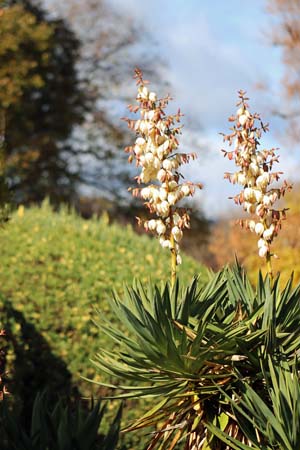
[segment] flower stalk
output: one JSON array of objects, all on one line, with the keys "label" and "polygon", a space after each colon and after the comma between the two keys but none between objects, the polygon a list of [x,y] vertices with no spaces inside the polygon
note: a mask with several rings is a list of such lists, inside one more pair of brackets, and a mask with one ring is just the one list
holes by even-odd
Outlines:
[{"label": "flower stalk", "polygon": [[176,247],[175,240],[173,235],[171,235],[171,287],[172,289],[175,284],[177,271],[177,260]]},{"label": "flower stalk", "polygon": [[251,215],[251,219],[239,220],[240,225],[254,233],[258,236],[258,255],[266,260],[267,271],[272,282],[273,279],[272,262],[272,256],[276,257],[271,251],[271,244],[281,228],[282,222],[286,217],[286,208],[279,210],[275,209],[274,205],[292,186],[285,181],[280,186],[272,187],[272,183],[280,179],[282,172],[273,172],[273,165],[279,162],[279,157],[276,153],[276,148],[259,150],[261,134],[268,131],[268,124],[263,124],[258,113],[252,114],[249,109],[248,100],[245,92],[241,90],[238,94],[239,98],[237,113],[228,119],[234,125],[230,128],[231,133],[227,135],[222,133],[223,139],[229,146],[234,145],[234,151],[227,151],[223,149],[224,157],[234,161],[239,170],[233,173],[225,173],[224,177],[234,184],[239,184],[243,186],[242,191],[233,198],[236,204],[242,205],[245,212]]},{"label": "flower stalk", "polygon": [[128,162],[136,161],[136,166],[141,168],[141,172],[136,178],[138,184],[144,186],[131,189],[134,196],[142,197],[147,208],[154,217],[148,220],[138,218],[138,222],[144,226],[145,230],[157,235],[161,246],[170,250],[171,256],[171,287],[175,285],[177,266],[181,264],[180,247],[184,229],[190,228],[190,218],[187,208],[178,207],[178,203],[184,198],[195,194],[195,189],[203,187],[199,183],[183,182],[184,178],[179,170],[181,165],[187,163],[192,159],[196,158],[195,154],[180,153],[178,149],[179,145],[178,136],[181,132],[180,119],[182,115],[180,111],[173,115],[166,115],[165,109],[171,99],[169,96],[159,99],[155,93],[148,90],[148,81],[144,80],[140,69],[135,69],[135,77],[138,88],[138,93],[136,99],[137,105],[129,105],[130,112],[135,113],[140,112],[140,118],[136,120],[125,118],[129,128],[136,133],[135,145],[124,148],[129,155]]},{"label": "flower stalk", "polygon": [[267,272],[270,278],[272,284],[273,280],[273,276],[272,263],[271,258],[272,254],[269,252],[267,252],[266,258]]}]

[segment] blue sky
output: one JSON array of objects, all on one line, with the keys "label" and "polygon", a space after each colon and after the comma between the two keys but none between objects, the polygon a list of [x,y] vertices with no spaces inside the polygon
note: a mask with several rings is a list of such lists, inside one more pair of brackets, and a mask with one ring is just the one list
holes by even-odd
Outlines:
[{"label": "blue sky", "polygon": [[[267,30],[270,19],[263,9],[264,1],[254,0],[250,2],[213,0],[163,0],[142,1],[138,0],[109,0],[109,5],[114,5],[118,12],[127,16],[132,16],[134,21],[145,28],[159,44],[159,50],[169,69],[163,73],[173,83],[174,95],[183,107],[198,116],[206,129],[218,128],[218,123],[233,103],[236,91],[241,88],[248,90],[257,106],[263,106],[261,95],[255,88],[255,84],[262,81],[274,88],[282,75],[282,69],[280,63],[280,51],[268,45]],[[215,99],[219,99],[219,106],[216,110]]]},{"label": "blue sky", "polygon": [[[213,218],[226,212],[230,206],[230,202],[226,198],[236,192],[223,177],[223,171],[234,171],[235,167],[224,160],[220,152],[222,145],[222,139],[217,133],[221,131],[227,132],[228,126],[227,118],[235,111],[236,93],[241,88],[248,91],[252,111],[260,112],[265,122],[270,122],[271,131],[262,141],[262,147],[281,147],[278,132],[284,125],[270,113],[281,100],[279,96],[279,84],[283,74],[280,50],[271,46],[268,34],[273,19],[265,11],[266,2],[259,0],[244,2],[237,0],[163,0],[142,1],[138,0],[110,0],[109,4],[126,17],[130,16],[136,24],[143,27],[158,44],[157,50],[167,65],[161,69],[161,76],[171,83],[172,95],[175,99],[175,105],[180,107],[186,114],[183,141],[183,148],[192,142],[199,156],[196,165],[188,167],[184,173],[195,181],[204,182],[205,188],[200,197],[201,206],[207,215]],[[282,149],[280,169],[284,171],[287,178],[292,176],[297,159],[294,153]],[[268,88],[267,93],[257,88],[258,83],[264,83]],[[147,41],[143,38],[143,45],[147,46]],[[149,39],[149,52],[151,45],[151,39]]]},{"label": "blue sky", "polygon": [[[237,0],[102,0],[118,13],[118,19],[109,26],[101,15],[101,1],[99,11],[95,10],[91,26],[87,27],[84,16],[79,15],[73,25],[83,41],[91,33],[96,44],[101,41],[101,35],[93,34],[93,29],[98,27],[100,31],[108,25],[107,31],[113,33],[116,27],[119,34],[126,32],[127,24],[131,22],[140,31],[130,53],[125,47],[112,63],[118,65],[118,58],[127,62],[128,68],[121,68],[119,83],[107,95],[109,102],[99,99],[99,107],[111,112],[112,119],[119,123],[119,118],[127,114],[126,106],[128,102],[121,99],[128,94],[133,101],[135,94],[135,85],[132,79],[133,68],[137,64],[143,69],[143,55],[148,52],[158,56],[154,69],[161,79],[169,83],[170,93],[174,99],[173,109],[180,107],[185,116],[183,120],[184,126],[180,150],[198,152],[198,161],[184,168],[184,173],[190,180],[204,183],[204,189],[197,199],[208,217],[214,218],[227,213],[231,206],[227,197],[237,193],[237,186],[233,187],[222,178],[225,171],[235,171],[235,166],[223,158],[220,150],[223,146],[222,137],[217,133],[229,131],[227,119],[236,109],[237,91],[242,88],[249,94],[251,111],[260,113],[263,121],[270,123],[270,133],[266,134],[261,142],[262,148],[280,147],[280,163],[278,167],[289,181],[294,181],[300,165],[300,152],[290,149],[282,139],[285,123],[271,114],[277,107],[285,108],[284,100],[280,95],[280,81],[284,75],[280,50],[271,45],[269,33],[274,20],[266,11],[267,0],[252,0],[248,2]],[[58,14],[65,14],[64,10],[79,3],[84,14],[84,0],[69,0],[65,3],[58,0],[44,0],[45,4]],[[264,84],[268,89],[258,89],[258,84]],[[154,83],[152,88],[162,88]],[[167,94],[159,91],[159,95]]]}]

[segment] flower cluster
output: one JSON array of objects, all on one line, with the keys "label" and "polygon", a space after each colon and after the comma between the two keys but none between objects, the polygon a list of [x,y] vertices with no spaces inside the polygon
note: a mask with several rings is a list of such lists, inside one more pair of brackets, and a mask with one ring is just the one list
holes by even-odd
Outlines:
[{"label": "flower cluster", "polygon": [[143,222],[145,229],[158,235],[163,248],[169,248],[176,257],[176,264],[180,264],[179,245],[183,235],[183,228],[189,228],[190,217],[186,209],[176,207],[177,203],[185,197],[193,195],[196,187],[202,188],[200,184],[194,184],[190,182],[180,182],[183,177],[178,170],[183,163],[189,162],[190,158],[195,158],[196,154],[185,154],[177,152],[179,143],[176,136],[181,132],[180,119],[181,115],[180,110],[174,115],[167,115],[164,111],[171,97],[158,99],[156,93],[149,91],[147,86],[148,82],[143,79],[141,70],[135,69],[135,77],[138,87],[137,102],[136,106],[129,105],[129,110],[135,113],[139,110],[141,118],[137,120],[125,119],[131,129],[135,131],[137,136],[134,146],[126,147],[125,151],[129,153],[129,162],[136,160],[136,165],[141,168],[141,172],[137,179],[137,183],[146,185],[141,188],[133,189],[133,195],[140,195],[151,212],[157,217]]},{"label": "flower cluster", "polygon": [[280,228],[282,219],[285,219],[286,209],[278,210],[274,209],[273,204],[291,187],[285,180],[280,187],[269,187],[273,182],[278,181],[282,172],[272,172],[273,164],[278,162],[278,157],[276,154],[276,149],[265,150],[259,150],[260,140],[262,133],[268,131],[268,125],[263,124],[258,114],[251,114],[247,102],[244,91],[239,91],[239,96],[238,109],[236,115],[229,118],[229,121],[234,123],[231,134],[227,135],[223,134],[224,138],[230,145],[234,145],[234,150],[230,151],[222,150],[230,160],[234,160],[236,165],[241,169],[234,173],[225,173],[225,177],[234,184],[236,183],[243,186],[243,190],[237,195],[234,198],[235,203],[242,205],[244,210],[248,213],[253,215],[252,220],[241,220],[240,224],[248,229],[252,232],[256,233],[258,237],[258,252],[260,257],[268,257],[271,255],[270,250],[270,246],[273,240],[277,235]]}]

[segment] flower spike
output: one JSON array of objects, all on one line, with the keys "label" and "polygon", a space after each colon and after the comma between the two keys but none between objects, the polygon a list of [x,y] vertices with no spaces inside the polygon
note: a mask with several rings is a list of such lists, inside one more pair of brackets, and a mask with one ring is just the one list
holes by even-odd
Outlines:
[{"label": "flower spike", "polygon": [[137,178],[137,183],[145,186],[133,190],[133,195],[139,195],[144,201],[149,211],[156,216],[149,220],[139,222],[143,223],[145,229],[157,235],[163,248],[169,248],[172,254],[172,285],[176,274],[176,265],[181,263],[179,244],[182,238],[184,229],[190,227],[190,218],[186,209],[177,207],[177,203],[185,197],[192,196],[196,188],[202,188],[201,184],[196,184],[189,182],[180,182],[183,177],[179,170],[180,166],[196,158],[196,154],[184,154],[177,151],[179,145],[178,136],[181,132],[180,119],[182,115],[180,111],[173,115],[167,115],[164,110],[171,99],[169,96],[159,99],[156,93],[149,90],[147,86],[149,83],[143,79],[143,75],[140,69],[135,69],[135,77],[138,90],[136,98],[138,105],[129,105],[128,109],[136,114],[139,110],[140,116],[139,120],[126,119],[129,128],[136,132],[135,144],[130,147],[126,147],[125,151],[129,154],[129,162],[136,161],[136,165],[142,169]]},{"label": "flower spike", "polygon": [[239,184],[243,187],[242,191],[233,198],[236,204],[240,204],[246,212],[252,215],[252,219],[241,220],[240,224],[258,235],[258,253],[260,257],[266,257],[268,264],[268,272],[272,277],[271,262],[271,244],[281,228],[282,222],[286,215],[286,209],[278,210],[274,208],[274,203],[293,187],[285,181],[278,187],[271,187],[272,183],[279,180],[283,172],[273,172],[273,165],[279,162],[279,158],[276,153],[277,149],[259,150],[261,134],[268,131],[268,124],[263,124],[259,115],[250,113],[245,91],[238,92],[239,97],[237,114],[232,116],[228,120],[234,125],[230,128],[231,133],[227,135],[223,134],[223,140],[235,148],[231,151],[222,150],[225,157],[234,161],[239,170],[233,173],[225,173],[224,177],[234,184]]}]

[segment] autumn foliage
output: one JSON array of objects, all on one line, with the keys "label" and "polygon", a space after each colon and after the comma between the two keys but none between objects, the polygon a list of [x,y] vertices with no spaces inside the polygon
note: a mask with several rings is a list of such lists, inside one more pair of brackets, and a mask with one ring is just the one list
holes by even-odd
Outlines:
[{"label": "autumn foliage", "polygon": [[66,142],[72,131],[74,125],[81,122],[84,103],[79,87],[75,64],[78,52],[79,43],[73,33],[63,21],[50,19],[40,7],[26,0],[0,2],[0,110],[1,118],[5,118],[4,130],[5,134],[4,160],[7,179],[17,201],[23,203],[42,200],[47,195],[54,204],[63,200],[67,201],[72,197],[78,177],[78,170],[69,167],[68,160],[73,155],[71,145]]},{"label": "autumn foliage", "polygon": [[273,44],[281,49],[282,61],[284,69],[282,80],[282,87],[283,101],[277,109],[276,114],[280,117],[287,120],[288,126],[284,137],[290,138],[292,143],[299,143],[300,131],[299,120],[300,112],[299,108],[300,88],[300,2],[297,0],[268,0],[267,5],[267,10],[270,14],[273,21],[273,25],[269,34]]},{"label": "autumn foliage", "polygon": [[38,23],[37,18],[31,13],[25,10],[22,5],[17,4],[10,7],[0,9],[0,58],[1,62],[0,71],[0,108],[6,110],[11,106],[16,104],[20,101],[25,90],[29,88],[39,88],[43,86],[44,82],[41,76],[36,70],[39,64],[46,65],[49,58],[49,40],[53,32],[53,28],[46,23]]},{"label": "autumn foliage", "polygon": [[[224,218],[214,225],[210,239],[209,250],[214,268],[219,268],[228,263],[233,262],[236,257],[247,269],[252,281],[256,280],[258,267],[265,272],[265,266],[264,261],[257,257],[257,253],[256,236],[246,230],[241,228],[237,222],[239,217],[237,214],[235,218],[230,217]],[[289,207],[288,216],[288,220],[283,221],[281,233],[278,236],[274,244],[274,251],[279,257],[273,260],[274,274],[280,271],[283,282],[288,279],[292,271],[294,271],[294,280],[300,282],[300,187],[298,184],[289,194],[285,201],[284,206]]]}]

